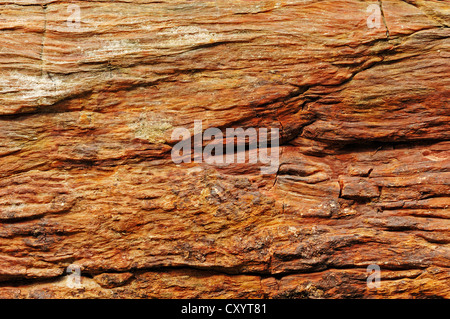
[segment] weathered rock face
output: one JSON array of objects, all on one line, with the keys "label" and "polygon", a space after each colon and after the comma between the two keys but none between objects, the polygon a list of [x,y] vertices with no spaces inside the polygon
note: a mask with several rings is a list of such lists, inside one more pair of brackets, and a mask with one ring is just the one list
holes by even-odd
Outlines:
[{"label": "weathered rock face", "polygon": [[[0,297],[7,298],[238,298],[407,298],[450,297],[450,88],[450,1],[393,0],[373,1],[244,0],[188,1],[16,1],[0,1]],[[207,128],[278,128],[280,132],[280,163],[276,174],[261,174],[259,164],[209,165],[205,163],[175,164],[171,157],[173,129],[181,126],[194,130],[194,120],[202,120],[204,132]],[[382,279],[378,288],[367,284],[367,266],[379,265]],[[66,268],[75,265],[81,270],[81,288],[69,286]]]}]

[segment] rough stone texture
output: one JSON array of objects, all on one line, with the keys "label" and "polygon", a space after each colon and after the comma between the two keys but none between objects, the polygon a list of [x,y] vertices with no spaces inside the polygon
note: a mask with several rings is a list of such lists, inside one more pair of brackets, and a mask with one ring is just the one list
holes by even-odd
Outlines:
[{"label": "rough stone texture", "polygon": [[[450,2],[433,0],[333,1],[288,0],[284,1],[204,0],[70,1],[0,1],[0,298],[438,298],[450,298],[450,78]],[[180,126],[192,129],[194,120],[203,120],[203,127],[275,127],[281,129],[280,164],[277,174],[261,175],[258,165],[243,164],[216,166],[195,163],[176,165],[171,161],[172,130]],[[368,5],[382,5],[381,28],[367,28]],[[368,288],[366,269],[371,263],[381,266],[381,287]],[[68,288],[66,267],[80,265],[82,288]],[[80,29],[69,23],[68,4],[77,4],[81,9]]]}]

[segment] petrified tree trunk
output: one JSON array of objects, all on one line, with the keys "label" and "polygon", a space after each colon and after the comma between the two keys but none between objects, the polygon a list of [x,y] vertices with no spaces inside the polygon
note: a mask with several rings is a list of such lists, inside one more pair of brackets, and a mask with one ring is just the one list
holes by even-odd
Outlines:
[{"label": "petrified tree trunk", "polygon": [[[16,1],[0,1],[0,298],[130,297],[199,298],[235,297],[254,298],[307,297],[311,298],[450,297],[450,208],[449,11],[449,1],[394,0],[372,1],[321,1],[297,0],[275,1],[214,0],[114,1]],[[194,120],[202,120],[203,128],[280,128],[280,164],[277,174],[261,174],[259,165],[242,164],[214,166],[203,163],[174,164],[171,157],[173,129],[181,126],[193,130]],[[68,266],[80,266],[82,288],[67,286]],[[380,287],[371,287],[366,281],[370,264],[381,268]]]}]

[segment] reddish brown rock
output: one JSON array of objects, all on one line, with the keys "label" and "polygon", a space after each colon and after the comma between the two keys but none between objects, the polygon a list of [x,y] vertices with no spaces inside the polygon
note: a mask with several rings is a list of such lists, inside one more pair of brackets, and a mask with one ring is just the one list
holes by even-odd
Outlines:
[{"label": "reddish brown rock", "polygon": [[109,288],[109,289],[122,286],[126,284],[133,276],[133,274],[131,273],[102,273],[102,274],[95,276],[94,279],[101,287],[105,288]]},{"label": "reddish brown rock", "polygon": [[[450,298],[450,126],[449,1],[377,1],[238,1],[81,1],[0,1],[0,297],[7,298]],[[205,163],[175,164],[171,157],[173,129],[183,126],[194,132],[194,120],[202,120],[203,131],[209,128],[278,128],[280,132],[280,161],[276,174],[261,174],[261,164],[210,165]],[[381,286],[371,289],[367,284],[369,265],[381,267]],[[370,5],[382,6],[379,27],[369,28]],[[71,287],[68,266],[80,270],[80,286]]]},{"label": "reddish brown rock", "polygon": [[352,177],[345,177],[340,181],[341,187],[341,192],[340,196],[343,198],[364,200],[365,199],[371,199],[376,198],[380,196],[380,191],[378,187],[374,184],[370,182],[366,178]]}]

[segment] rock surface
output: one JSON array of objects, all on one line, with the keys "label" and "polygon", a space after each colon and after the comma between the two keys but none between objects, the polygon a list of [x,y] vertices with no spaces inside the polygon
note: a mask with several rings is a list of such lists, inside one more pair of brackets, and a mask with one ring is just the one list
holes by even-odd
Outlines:
[{"label": "rock surface", "polygon": [[[450,29],[450,2],[413,0],[353,1],[272,0],[195,1],[181,0],[89,1],[0,1],[0,298],[450,298]],[[194,120],[202,120],[203,128],[280,128],[280,164],[276,174],[260,174],[259,165],[241,164],[216,166],[200,163],[174,165],[171,156],[173,130],[178,127],[194,128]],[[367,267],[376,264],[382,269],[380,287],[369,288]],[[70,264],[81,270],[81,287],[68,286]],[[371,13],[381,13],[369,22]]]}]

